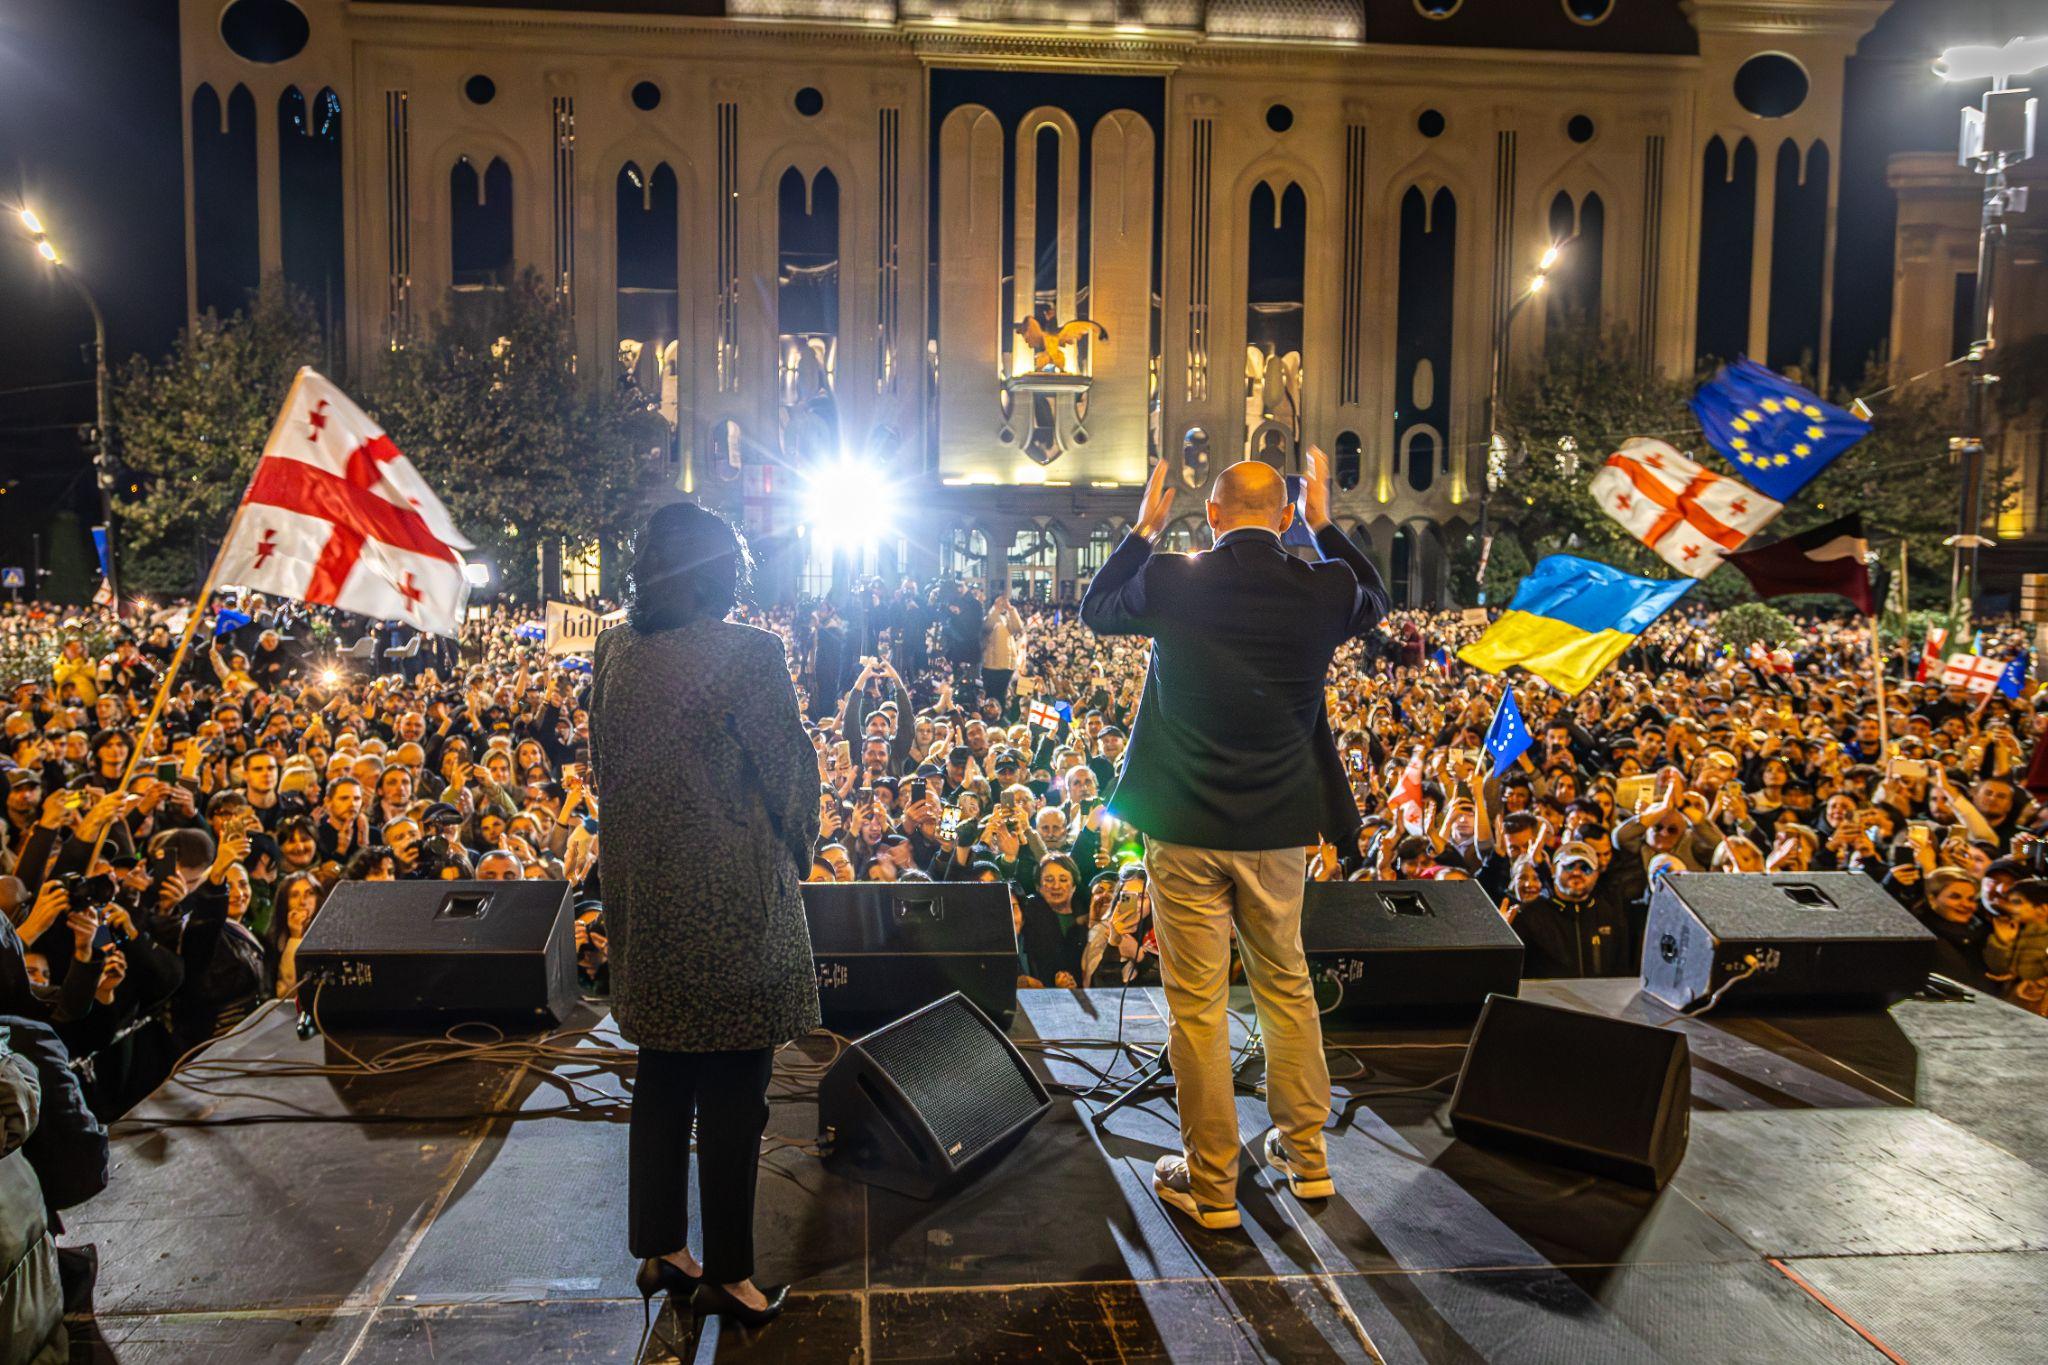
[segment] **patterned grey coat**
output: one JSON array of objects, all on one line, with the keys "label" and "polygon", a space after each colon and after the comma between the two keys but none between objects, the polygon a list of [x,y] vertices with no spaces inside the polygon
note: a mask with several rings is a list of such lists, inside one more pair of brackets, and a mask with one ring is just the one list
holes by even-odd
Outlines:
[{"label": "patterned grey coat", "polygon": [[805,734],[780,638],[736,622],[706,621],[645,635],[624,624],[605,630],[596,643],[590,722],[592,782],[601,802],[601,858],[615,1018],[624,1037],[642,1047],[682,1051],[725,1051],[780,1045],[821,1022],[816,981],[800,889],[820,826],[816,754]]}]

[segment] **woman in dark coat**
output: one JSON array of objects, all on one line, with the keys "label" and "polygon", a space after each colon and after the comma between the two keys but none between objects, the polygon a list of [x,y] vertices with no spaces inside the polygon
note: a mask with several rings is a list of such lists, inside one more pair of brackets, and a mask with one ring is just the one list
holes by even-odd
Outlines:
[{"label": "woman in dark coat", "polygon": [[[602,860],[614,1015],[622,1034],[639,1048],[630,1133],[629,1235],[644,1298],[696,1286],[696,1307],[758,1326],[779,1312],[783,1290],[753,1286],[752,1222],[759,1149],[768,1114],[766,1094],[775,1048],[820,1023],[816,981],[801,894],[820,820],[817,760],[802,724],[782,642],[772,633],[726,621],[746,577],[745,542],[719,517],[692,504],[659,508],[641,539],[629,586],[628,620],[597,639],[591,707],[591,772],[603,807]],[[704,1249],[701,1272],[686,1248],[688,1149],[695,1115]]]}]

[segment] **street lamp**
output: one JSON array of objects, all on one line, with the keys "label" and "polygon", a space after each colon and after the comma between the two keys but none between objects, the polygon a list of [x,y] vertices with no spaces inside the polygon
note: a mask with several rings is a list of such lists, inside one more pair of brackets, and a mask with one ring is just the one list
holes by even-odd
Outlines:
[{"label": "street lamp", "polygon": [[1970,352],[1972,372],[1966,391],[1965,433],[1951,442],[1962,469],[1957,535],[1948,539],[1953,548],[1950,615],[1956,614],[1962,596],[1965,552],[1969,558],[1968,584],[1973,597],[1978,585],[1984,446],[1984,390],[1998,379],[1988,366],[1995,348],[1992,301],[2005,214],[2027,211],[2027,187],[2008,185],[2006,171],[2033,156],[2038,103],[2025,88],[2012,89],[2012,80],[2048,66],[2048,37],[2016,38],[2002,46],[1974,45],[1948,48],[1934,63],[1934,73],[1949,82],[1988,80],[1992,83],[1979,108],[1962,108],[1958,161],[1984,177],[1977,272],[1973,292]]},{"label": "street lamp", "polygon": [[106,536],[107,583],[117,617],[123,613],[111,493],[115,479],[108,454],[109,414],[109,378],[104,317],[97,300],[83,280],[66,265],[36,212],[23,205],[16,213],[38,256],[56,270],[84,301],[93,320],[96,416],[85,443],[93,460]]},{"label": "street lamp", "polygon": [[1550,274],[1576,239],[1575,234],[1547,245],[1539,259],[1536,271],[1523,292],[1513,300],[1500,319],[1493,337],[1487,409],[1488,440],[1482,470],[1480,505],[1480,549],[1478,605],[1486,605],[1484,573],[1491,546],[1490,499],[1495,477],[1494,460],[1502,445],[1498,424],[1501,393],[1504,386],[1508,337],[1513,321],[1523,307],[1547,288]]}]

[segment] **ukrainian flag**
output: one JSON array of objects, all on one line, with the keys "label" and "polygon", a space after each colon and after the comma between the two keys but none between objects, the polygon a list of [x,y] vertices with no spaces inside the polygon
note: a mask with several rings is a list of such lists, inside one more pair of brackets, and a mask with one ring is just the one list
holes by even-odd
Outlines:
[{"label": "ukrainian flag", "polygon": [[1694,585],[1692,578],[1662,581],[1638,577],[1597,562],[1569,555],[1548,555],[1521,582],[1507,611],[1473,644],[1458,651],[1461,660],[1493,674],[1516,664],[1570,695],[1582,691],[1654,621]]}]

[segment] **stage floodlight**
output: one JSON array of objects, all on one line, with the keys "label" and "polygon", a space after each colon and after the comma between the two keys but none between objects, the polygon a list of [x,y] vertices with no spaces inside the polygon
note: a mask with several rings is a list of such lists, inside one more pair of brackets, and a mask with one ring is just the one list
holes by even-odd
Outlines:
[{"label": "stage floodlight", "polygon": [[2016,77],[2027,75],[2048,65],[2048,37],[2022,37],[2013,39],[2001,46],[1986,44],[1954,46],[1944,51],[1934,64],[1935,73],[1944,80],[1954,82],[1971,82],[1988,79],[2001,84]]},{"label": "stage floodlight", "polygon": [[844,458],[804,474],[800,516],[811,537],[827,546],[848,546],[872,543],[887,534],[895,518],[895,490],[889,478],[879,469],[852,458]]}]

